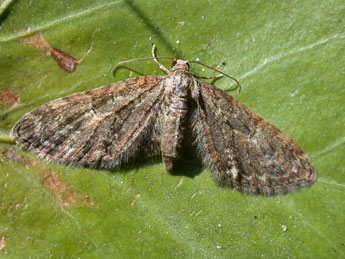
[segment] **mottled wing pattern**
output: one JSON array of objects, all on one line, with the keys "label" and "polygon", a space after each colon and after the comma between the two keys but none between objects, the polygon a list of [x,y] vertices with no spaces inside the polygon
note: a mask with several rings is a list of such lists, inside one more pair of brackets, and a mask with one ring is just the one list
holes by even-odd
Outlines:
[{"label": "mottled wing pattern", "polygon": [[236,188],[244,193],[261,194],[268,196],[290,192],[309,186],[316,180],[316,173],[308,156],[287,136],[225,92],[207,83],[199,81],[200,93],[196,108],[192,116],[192,128],[197,150],[205,166],[210,168],[216,181],[223,185]]},{"label": "mottled wing pattern", "polygon": [[143,158],[158,155],[160,151],[157,133],[153,126],[158,123],[160,107],[163,99],[164,87],[161,83],[164,77],[156,76],[144,76],[123,81],[92,90],[79,93],[52,101],[25,115],[13,128],[11,134],[20,146],[39,155],[39,157],[74,165],[85,165],[94,167],[98,166],[110,168],[132,161],[137,157]]}]

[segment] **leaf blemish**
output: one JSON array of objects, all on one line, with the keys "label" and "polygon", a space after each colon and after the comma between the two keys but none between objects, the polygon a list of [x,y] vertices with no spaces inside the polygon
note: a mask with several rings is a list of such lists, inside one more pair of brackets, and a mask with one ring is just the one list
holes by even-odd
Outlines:
[{"label": "leaf blemish", "polygon": [[15,107],[20,103],[20,99],[19,95],[14,92],[15,91],[9,90],[3,90],[5,91],[0,91],[0,105],[2,105],[8,107]]},{"label": "leaf blemish", "polygon": [[93,202],[90,198],[86,198],[84,197],[79,193],[72,189],[72,187],[70,184],[69,186],[59,179],[55,172],[51,170],[49,170],[45,172],[44,176],[43,185],[47,186],[50,189],[52,193],[62,206],[67,207],[69,207],[78,203],[82,203],[86,206],[93,206]]},{"label": "leaf blemish", "polygon": [[139,199],[141,195],[139,194],[138,193],[135,197],[135,199],[130,202],[129,206],[132,207],[137,199]]},{"label": "leaf blemish", "polygon": [[92,47],[92,44],[89,49],[81,59],[77,59],[63,51],[57,48],[51,47],[50,45],[41,34],[37,34],[32,36],[25,39],[24,42],[29,45],[44,51],[47,56],[52,56],[55,60],[60,68],[69,73],[71,73],[75,72],[78,66],[86,56],[91,51]]},{"label": "leaf blemish", "polygon": [[13,162],[23,164],[27,159],[23,156],[19,154],[14,150],[7,147],[5,147],[4,151],[2,153],[3,157]]}]

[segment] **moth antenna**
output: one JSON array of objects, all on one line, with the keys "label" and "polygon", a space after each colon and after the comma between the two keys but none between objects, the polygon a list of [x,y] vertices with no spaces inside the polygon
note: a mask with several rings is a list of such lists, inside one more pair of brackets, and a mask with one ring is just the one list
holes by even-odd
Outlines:
[{"label": "moth antenna", "polygon": [[82,56],[83,57],[79,59],[78,62],[79,63],[81,63],[91,51],[93,47],[93,43],[94,45],[93,41],[92,41],[89,48],[86,53]]},{"label": "moth antenna", "polygon": [[158,61],[156,56],[155,54],[156,46],[154,42],[152,45],[152,54],[154,61],[158,64],[159,68],[168,74],[171,72],[163,65]]},{"label": "moth antenna", "polygon": [[93,32],[91,36],[91,43],[89,48],[85,54],[84,54],[82,58],[79,59],[78,63],[81,63],[84,59],[91,51],[93,47],[94,41],[93,43],[93,39],[95,32],[97,32],[101,30],[98,28],[96,28]]},{"label": "moth antenna", "polygon": [[223,77],[223,75],[213,76],[201,76],[193,74],[191,74],[195,77],[201,79],[218,79]]},{"label": "moth antenna", "polygon": [[[198,61],[194,61],[192,60],[187,62],[192,63],[196,63],[200,65],[204,66],[221,74],[224,76],[225,76],[233,80],[237,83],[237,87],[236,87],[239,93],[241,89],[241,86],[238,80],[235,78],[215,68],[209,66],[205,64]],[[200,77],[198,78],[202,78],[204,77]]]},{"label": "moth antenna", "polygon": [[[156,59],[164,59],[162,58],[170,59],[174,59],[174,58],[167,56],[161,56],[157,57],[152,57],[140,58],[128,60],[122,61],[120,62],[112,68],[111,73],[114,74],[114,73],[117,69],[117,68],[123,64],[137,61],[149,60]],[[168,72],[170,72],[169,70]]]}]

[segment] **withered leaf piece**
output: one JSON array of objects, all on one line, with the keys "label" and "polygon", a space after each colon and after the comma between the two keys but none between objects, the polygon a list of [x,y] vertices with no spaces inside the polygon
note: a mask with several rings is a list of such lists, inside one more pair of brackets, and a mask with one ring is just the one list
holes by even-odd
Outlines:
[{"label": "withered leaf piece", "polygon": [[60,68],[69,73],[71,73],[75,72],[78,66],[86,56],[91,50],[91,47],[81,59],[77,59],[63,51],[59,49],[51,47],[50,45],[41,34],[36,34],[32,36],[24,39],[26,40],[23,40],[28,44],[36,48],[43,50],[47,56],[51,56],[53,57]]},{"label": "withered leaf piece", "polygon": [[178,60],[173,63],[171,72],[166,76],[146,76],[130,79],[92,90],[79,93],[52,101],[25,115],[12,129],[11,135],[16,138],[17,144],[41,157],[69,164],[96,167],[116,168],[140,158],[146,158],[161,155],[167,172],[173,171],[186,143],[190,143],[205,167],[209,168],[215,180],[222,185],[252,194],[262,194],[268,196],[295,191],[311,185],[316,179],[316,173],[308,156],[287,136],[225,92],[207,83],[198,80],[188,72],[188,61]]}]

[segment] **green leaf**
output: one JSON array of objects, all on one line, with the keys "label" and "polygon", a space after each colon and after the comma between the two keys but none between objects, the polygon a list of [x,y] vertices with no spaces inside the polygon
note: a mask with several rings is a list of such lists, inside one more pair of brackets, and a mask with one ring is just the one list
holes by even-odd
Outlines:
[{"label": "green leaf", "polygon": [[[11,144],[0,144],[0,255],[13,258],[28,257],[91,257],[210,258],[327,258],[345,258],[345,170],[344,155],[345,151],[344,24],[344,1],[205,1],[134,1],[130,0],[106,1],[75,0],[52,1],[2,1],[0,12],[0,95],[5,91],[21,98],[19,105],[0,97],[0,135],[7,135],[14,123],[26,113],[53,99],[139,75],[163,74],[151,60],[127,64],[137,74],[123,68],[113,77],[110,69],[122,60],[151,56],[151,42],[157,43],[158,55],[168,55],[188,59],[198,59],[211,66],[219,65],[222,70],[238,79],[243,87],[241,93],[230,92],[233,96],[286,133],[310,156],[318,172],[318,180],[311,188],[297,193],[271,198],[248,196],[216,186],[206,170],[200,171],[186,160],[186,170],[177,176],[167,175],[161,161],[151,161],[119,171],[93,170],[85,168],[74,168],[43,161]],[[93,41],[93,48],[74,73],[67,73],[58,66],[53,58],[25,43],[24,38],[38,32],[53,46],[77,58],[82,57]],[[216,80],[215,85],[223,89],[231,89],[236,84],[228,79]],[[212,72],[193,64],[193,74],[212,76]]]}]

